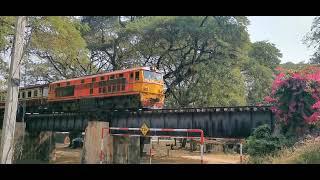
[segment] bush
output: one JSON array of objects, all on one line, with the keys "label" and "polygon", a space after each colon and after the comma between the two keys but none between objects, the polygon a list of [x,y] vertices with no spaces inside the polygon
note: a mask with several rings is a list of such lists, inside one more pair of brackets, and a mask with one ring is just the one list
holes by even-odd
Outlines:
[{"label": "bush", "polygon": [[278,68],[279,73],[276,77],[274,82],[272,86],[272,90],[271,95],[266,97],[265,101],[273,105],[272,110],[275,113],[277,121],[282,127],[282,132],[288,136],[301,136],[309,132],[313,125],[319,121],[320,111],[320,67],[316,66],[311,66],[304,69],[297,71],[290,70],[286,69]]},{"label": "bush", "polygon": [[248,137],[244,146],[244,152],[251,156],[252,157],[261,157],[267,155],[272,154],[281,149],[281,147],[282,147],[288,143],[287,139],[282,135],[272,135],[272,131],[268,125],[262,125],[257,128],[253,131],[252,135]]}]

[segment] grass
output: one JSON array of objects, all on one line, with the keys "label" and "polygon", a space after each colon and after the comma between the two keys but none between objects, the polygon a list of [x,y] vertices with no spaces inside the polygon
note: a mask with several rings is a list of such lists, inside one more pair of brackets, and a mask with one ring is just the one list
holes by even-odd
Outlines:
[{"label": "grass", "polygon": [[276,155],[261,157],[253,158],[252,157],[248,163],[265,164],[320,164],[320,137],[319,137],[311,139],[307,140],[306,140],[290,148],[286,148],[282,149],[275,154]]},{"label": "grass", "polygon": [[297,147],[290,148],[284,149],[279,152],[277,156],[270,158],[273,164],[320,164],[320,140],[316,141],[312,140],[313,141],[303,143]]}]

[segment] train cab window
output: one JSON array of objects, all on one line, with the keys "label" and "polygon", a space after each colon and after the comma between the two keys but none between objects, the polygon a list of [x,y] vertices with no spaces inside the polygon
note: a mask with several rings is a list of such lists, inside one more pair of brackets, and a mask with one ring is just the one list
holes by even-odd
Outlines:
[{"label": "train cab window", "polygon": [[70,84],[70,82],[67,82],[67,86],[71,85]]},{"label": "train cab window", "polygon": [[110,80],[112,80],[116,78],[114,77],[116,76],[112,75],[110,76]]},{"label": "train cab window", "polygon": [[135,71],[135,80],[139,80],[139,74],[140,74],[138,70],[136,73]]},{"label": "train cab window", "polygon": [[22,98],[25,98],[25,92],[22,92]]},{"label": "train cab window", "polygon": [[74,94],[74,86],[68,86],[64,87],[58,88],[56,90],[56,96],[59,97],[73,96]]},{"label": "train cab window", "polygon": [[28,91],[28,97],[31,97],[32,92],[30,91]]},{"label": "train cab window", "polygon": [[132,80],[134,78],[134,74],[132,73],[130,73],[130,79]]},{"label": "train cab window", "polygon": [[83,78],[81,81],[81,83],[82,85],[85,81]]},{"label": "train cab window", "polygon": [[102,75],[102,77],[100,77],[100,80],[103,81],[105,79]]},{"label": "train cab window", "polygon": [[38,90],[34,90],[34,97],[37,97],[38,95]]}]

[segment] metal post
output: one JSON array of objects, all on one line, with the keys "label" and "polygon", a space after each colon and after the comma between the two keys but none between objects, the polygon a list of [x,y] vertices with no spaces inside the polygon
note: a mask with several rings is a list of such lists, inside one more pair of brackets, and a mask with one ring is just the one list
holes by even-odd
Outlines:
[{"label": "metal post", "polygon": [[151,164],[152,158],[152,153],[151,155],[152,151],[152,147],[151,146],[149,151],[150,155],[150,160],[149,164]]},{"label": "metal post", "polygon": [[104,138],[103,134],[104,132],[104,128],[102,128],[101,133],[101,140],[100,155],[100,164],[102,164],[103,160],[103,151],[104,141],[103,143]]},{"label": "metal post", "polygon": [[201,153],[201,164],[203,164],[203,144],[200,145]]},{"label": "metal post", "polygon": [[242,143],[240,143],[240,163],[242,163]]}]

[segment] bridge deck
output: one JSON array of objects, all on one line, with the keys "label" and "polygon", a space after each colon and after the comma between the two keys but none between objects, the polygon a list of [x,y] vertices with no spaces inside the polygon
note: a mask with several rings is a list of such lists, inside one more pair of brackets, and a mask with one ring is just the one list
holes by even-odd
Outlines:
[{"label": "bridge deck", "polygon": [[[108,121],[112,127],[141,127],[142,123],[146,123],[148,127],[157,128],[171,128],[202,129],[206,137],[238,138],[247,137],[252,132],[253,128],[263,124],[269,124],[273,129],[274,117],[269,107],[256,107],[240,106],[238,107],[223,107],[201,108],[168,109],[129,112],[125,111],[101,111],[93,113],[75,113],[53,114],[38,114],[26,115],[25,119],[27,124],[26,125],[28,131],[68,131],[79,130],[84,131],[88,121]],[[193,134],[187,134],[190,136]]]}]

